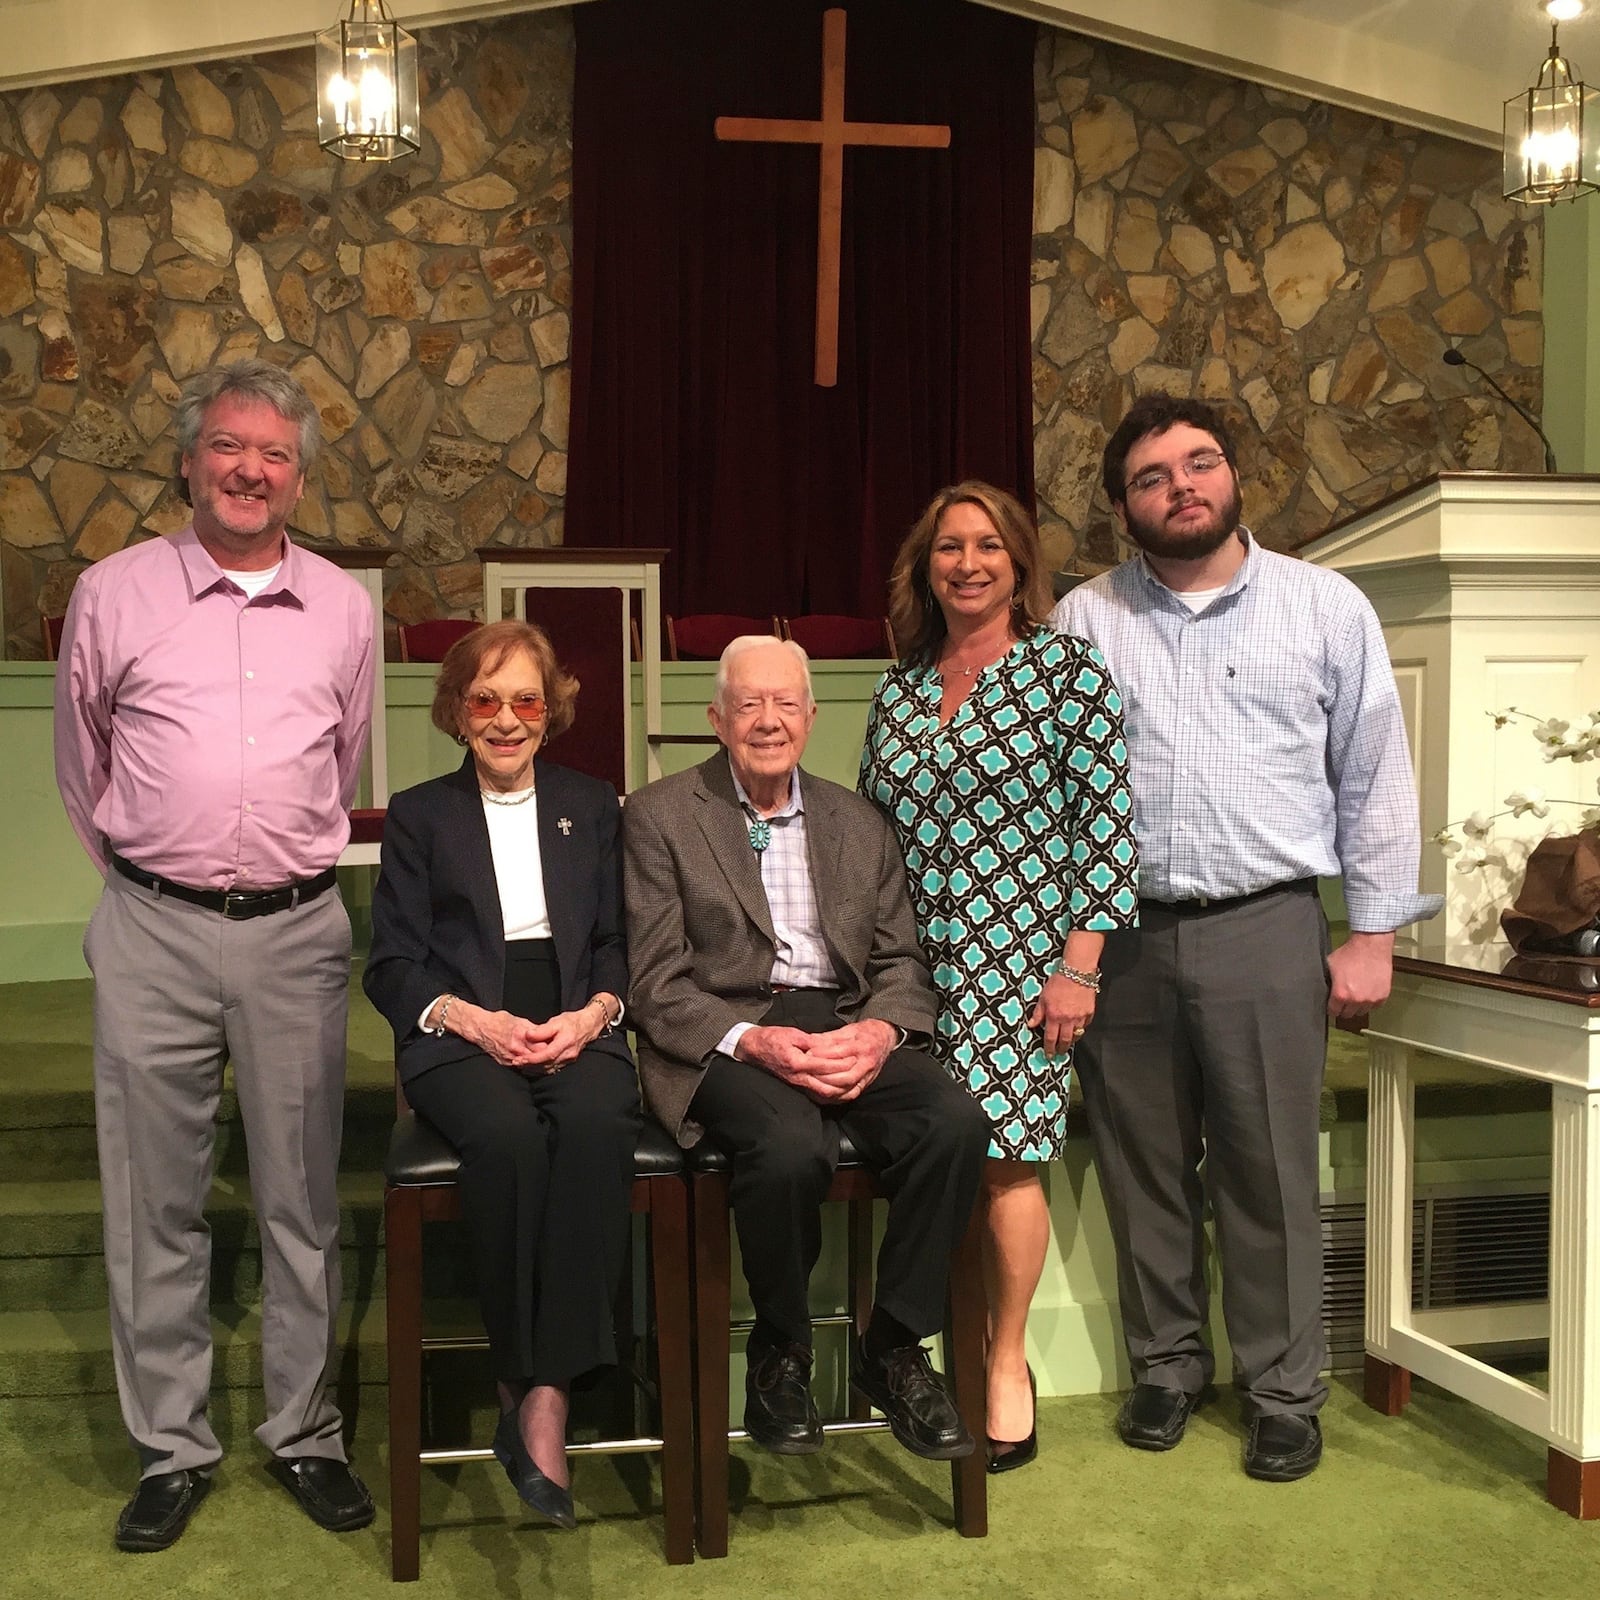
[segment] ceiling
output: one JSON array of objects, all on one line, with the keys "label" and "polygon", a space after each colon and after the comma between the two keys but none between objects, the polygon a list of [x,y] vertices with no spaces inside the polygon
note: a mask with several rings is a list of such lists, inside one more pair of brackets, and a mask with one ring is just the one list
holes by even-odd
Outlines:
[{"label": "ceiling", "polygon": [[[1548,28],[1538,0],[979,0],[1076,30],[1344,104],[1399,121],[1491,145],[1499,143],[1502,101],[1531,81],[1548,43]],[[270,7],[221,5],[215,0],[0,0],[7,48],[0,60],[0,88],[66,81],[144,66],[211,59],[307,43],[311,34],[343,13],[341,0],[278,0]],[[392,0],[392,12],[410,27],[542,8],[554,0]],[[1592,13],[1562,26],[1563,45],[1600,80],[1600,0],[1591,0]],[[776,0],[747,0],[755,8]]]}]

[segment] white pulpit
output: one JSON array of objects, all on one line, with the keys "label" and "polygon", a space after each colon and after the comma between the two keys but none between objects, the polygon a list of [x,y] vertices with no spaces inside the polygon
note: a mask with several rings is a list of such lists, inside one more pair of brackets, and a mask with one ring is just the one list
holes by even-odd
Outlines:
[{"label": "white pulpit", "polygon": [[[1361,588],[1378,613],[1395,671],[1416,768],[1424,838],[1479,811],[1499,812],[1507,795],[1534,785],[1550,795],[1597,804],[1594,764],[1546,763],[1525,722],[1496,729],[1490,713],[1512,706],[1579,724],[1600,704],[1600,478],[1462,473],[1433,477],[1340,525],[1302,549],[1305,558],[1345,574]],[[1467,874],[1454,871],[1436,845],[1424,844],[1422,887],[1447,895],[1444,913],[1416,930],[1419,954],[1500,940],[1497,915],[1516,886],[1529,844],[1551,828],[1546,821],[1497,821],[1494,836],[1507,865]]]}]

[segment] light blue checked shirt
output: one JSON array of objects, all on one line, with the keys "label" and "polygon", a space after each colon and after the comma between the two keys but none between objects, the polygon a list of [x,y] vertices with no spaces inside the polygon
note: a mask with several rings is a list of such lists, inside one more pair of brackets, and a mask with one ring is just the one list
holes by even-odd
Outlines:
[{"label": "light blue checked shirt", "polygon": [[[785,807],[767,819],[771,830],[768,847],[759,854],[760,873],[776,938],[771,982],[799,987],[835,987],[839,981],[824,937],[807,852],[806,821],[797,769],[791,776],[790,798]],[[718,1050],[730,1056],[751,1023],[735,1023],[719,1043]],[[736,774],[732,775],[736,795],[750,822],[758,816]]]},{"label": "light blue checked shirt", "polygon": [[1051,613],[1055,628],[1088,639],[1104,654],[1123,699],[1143,897],[1162,901],[1232,897],[1308,876],[1342,877],[1352,931],[1382,933],[1438,912],[1442,898],[1417,893],[1421,835],[1417,798],[1395,682],[1376,615],[1358,589],[1341,574],[1261,548],[1242,528],[1246,560],[1218,597],[1198,615],[1157,579],[1141,555],[1070,592]]}]

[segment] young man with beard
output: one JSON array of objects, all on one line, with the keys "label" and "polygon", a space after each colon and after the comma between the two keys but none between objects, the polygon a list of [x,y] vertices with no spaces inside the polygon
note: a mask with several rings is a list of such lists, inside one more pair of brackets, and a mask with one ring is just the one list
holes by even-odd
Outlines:
[{"label": "young man with beard", "polygon": [[[1106,445],[1104,489],[1137,555],[1063,599],[1052,621],[1100,648],[1123,695],[1140,863],[1140,928],[1106,935],[1099,1008],[1077,1051],[1086,1108],[1117,1250],[1121,1317],[1136,1386],[1117,1418],[1120,1437],[1135,1449],[1172,1449],[1212,1380],[1202,1216],[1208,1192],[1223,1270],[1223,1312],[1249,1432],[1243,1467],[1252,1478],[1288,1482],[1312,1472],[1322,1456],[1318,1411],[1325,1400],[1318,1121],[1328,1019],[1365,1014],[1389,995],[1395,928],[1436,912],[1439,899],[1416,894],[1420,837],[1415,788],[1395,684],[1375,613],[1343,576],[1260,547],[1243,526],[1234,444],[1213,407],[1157,392],[1138,399]],[[1341,875],[1352,933],[1331,953],[1316,880]]]}]

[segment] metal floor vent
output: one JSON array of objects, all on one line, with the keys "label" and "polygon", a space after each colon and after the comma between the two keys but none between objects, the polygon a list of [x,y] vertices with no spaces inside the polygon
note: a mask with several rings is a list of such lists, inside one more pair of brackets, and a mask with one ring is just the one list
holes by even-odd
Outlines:
[{"label": "metal floor vent", "polygon": [[[1412,1301],[1420,1310],[1496,1302],[1544,1301],[1548,1296],[1550,1208],[1548,1189],[1529,1190],[1524,1182],[1430,1187],[1417,1190],[1413,1204],[1412,1249]],[[1323,1196],[1324,1324],[1333,1372],[1360,1370],[1364,1351],[1365,1198]]]}]

